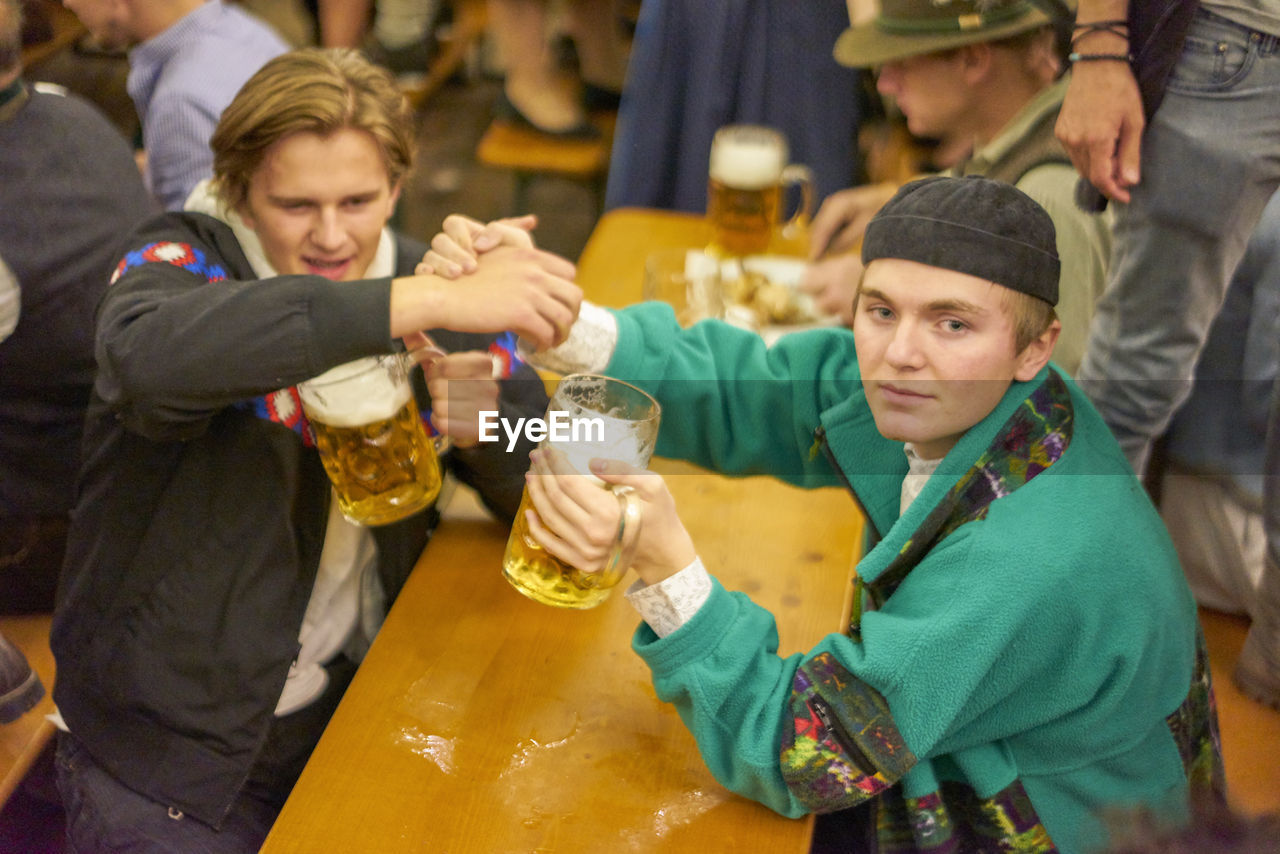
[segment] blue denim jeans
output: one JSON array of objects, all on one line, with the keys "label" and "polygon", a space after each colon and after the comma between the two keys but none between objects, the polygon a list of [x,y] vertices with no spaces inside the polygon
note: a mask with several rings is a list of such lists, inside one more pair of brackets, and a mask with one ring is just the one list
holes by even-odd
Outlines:
[{"label": "blue denim jeans", "polygon": [[1142,138],[1141,182],[1132,190],[1130,205],[1116,205],[1115,237],[1108,286],[1097,307],[1078,379],[1112,429],[1136,471],[1144,470],[1152,440],[1164,431],[1176,409],[1188,395],[1195,365],[1233,274],[1267,202],[1280,183],[1280,37],[1253,31],[1201,9],[1192,25],[1164,99]]}]

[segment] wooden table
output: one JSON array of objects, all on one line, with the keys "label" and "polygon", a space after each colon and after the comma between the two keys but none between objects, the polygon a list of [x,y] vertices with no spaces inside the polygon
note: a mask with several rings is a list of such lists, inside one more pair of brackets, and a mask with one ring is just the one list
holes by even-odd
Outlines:
[{"label": "wooden table", "polygon": [[[638,618],[619,594],[591,612],[561,611],[526,600],[504,581],[499,568],[508,530],[483,515],[449,513],[409,580],[262,850],[266,852],[558,852],[807,852],[812,824],[788,819],[724,790],[710,775],[673,708],[656,700],[647,669],[628,647]],[[778,616],[783,653],[806,649],[840,624],[862,523],[849,496],[836,489],[802,491],[765,478],[729,479],[670,461],[659,461],[708,569],[731,588],[743,590]],[[621,210],[604,217],[583,254],[578,276],[591,296],[605,305],[633,301],[640,288],[639,263],[650,248],[703,243],[700,218]]]}]

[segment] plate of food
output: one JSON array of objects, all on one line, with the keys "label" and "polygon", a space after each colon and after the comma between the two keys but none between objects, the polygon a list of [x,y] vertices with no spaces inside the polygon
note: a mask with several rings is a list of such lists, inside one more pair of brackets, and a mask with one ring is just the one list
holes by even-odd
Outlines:
[{"label": "plate of food", "polygon": [[799,285],[808,265],[806,261],[795,257],[775,255],[759,255],[726,261],[722,266],[721,277],[726,306],[726,320],[758,330],[768,339],[794,330],[838,324],[838,318],[824,314],[817,309],[811,297],[800,290]]}]

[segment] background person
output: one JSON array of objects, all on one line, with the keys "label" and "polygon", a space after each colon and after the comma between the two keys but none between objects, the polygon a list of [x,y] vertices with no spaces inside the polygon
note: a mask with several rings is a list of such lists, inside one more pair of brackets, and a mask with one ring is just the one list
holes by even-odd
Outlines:
[{"label": "background person", "polygon": [[1265,483],[1265,451],[1273,388],[1280,371],[1280,197],[1273,196],[1240,264],[1199,358],[1190,395],[1175,415],[1163,439],[1163,468],[1159,483],[1160,506],[1195,597],[1201,605],[1223,612],[1248,614],[1256,608],[1265,558],[1265,522],[1262,511]]},{"label": "background person", "polygon": [[213,156],[208,142],[222,112],[248,78],[268,60],[288,50],[288,45],[262,20],[222,0],[67,0],[66,4],[105,48],[129,49],[128,91],[141,121],[141,136],[148,186],[165,210],[180,210],[195,184],[211,175]]},{"label": "background person", "polygon": [[[509,518],[520,500],[525,460],[492,445],[474,445],[478,411],[496,409],[511,418],[541,415],[547,403],[541,382],[526,366],[501,383],[493,382],[493,356],[509,357],[495,333],[508,329],[547,345],[560,339],[581,298],[569,262],[529,249],[505,249],[466,286],[409,273],[426,248],[386,229],[415,148],[412,115],[390,75],[353,52],[309,49],[270,61],[232,101],[213,136],[214,179],[205,213],[170,213],[146,222],[134,233],[100,309],[97,330],[99,372],[86,426],[86,457],[51,644],[59,668],[55,699],[67,731],[59,739],[57,763],[70,840],[78,851],[257,851],[373,635],[438,521],[435,508],[378,529],[354,526],[339,513],[294,386],[352,359],[396,352],[425,328],[451,355],[429,367],[427,389],[434,418],[458,442],[445,463],[498,513]],[[471,378],[462,397],[448,393],[452,378]]]},{"label": "background person", "polygon": [[[1200,0],[1183,38],[1165,31],[1129,33],[1130,24],[1178,18],[1179,4],[1148,0],[1080,0],[1075,51],[1095,58],[1077,62],[1056,129],[1080,173],[1101,193],[1116,201],[1115,262],[1089,336],[1078,377],[1138,473],[1144,474],[1153,440],[1166,430],[1175,411],[1190,393],[1195,366],[1246,246],[1280,180],[1280,6],[1272,0]],[[1269,556],[1252,609],[1254,620],[1237,664],[1236,679],[1244,693],[1280,709],[1280,477],[1280,421],[1273,419],[1268,429],[1274,467],[1267,469],[1265,505]],[[1139,82],[1148,90],[1166,77],[1159,70],[1168,71],[1158,107],[1147,122]]]},{"label": "background person", "polygon": [[549,0],[487,0],[491,26],[504,66],[503,90],[495,107],[498,115],[550,135],[566,137],[597,137],[600,131],[588,121],[588,112],[604,109],[617,109],[627,70],[628,49],[613,0],[572,0],[565,4],[565,25],[577,51],[580,80],[563,75],[548,36]]},{"label": "background person", "polygon": [[135,166],[128,144],[98,110],[80,98],[29,85],[22,77],[19,2],[0,0],[0,208],[6,212],[0,231],[0,615],[52,611],[75,488],[85,416],[96,367],[93,352],[94,311],[105,290],[122,239],[155,209]]},{"label": "background person", "polygon": [[855,142],[863,112],[863,81],[859,73],[838,65],[829,50],[849,18],[842,0],[813,0],[800,4],[779,0],[646,0],[641,6],[619,113],[606,189],[605,208],[648,207],[705,213],[707,206],[708,162],[713,136],[721,126],[734,123],[765,124],[779,129],[788,139],[792,161],[813,169],[815,202],[854,181],[857,155]]},{"label": "background person", "polygon": [[[946,140],[971,152],[945,174],[980,175],[1014,184],[1048,211],[1054,222],[1062,266],[1061,299],[1056,309],[1063,328],[1053,359],[1072,374],[1081,361],[1094,305],[1104,286],[1111,247],[1110,218],[1081,211],[1073,201],[1077,175],[1053,130],[1068,82],[1061,78],[1064,57],[1059,54],[1061,32],[1071,22],[1051,19],[1038,5],[1026,0],[933,4],[927,0],[886,0],[878,17],[847,30],[835,47],[836,59],[847,66],[878,68],[877,89],[902,111],[913,136]],[[849,321],[861,266],[853,252],[869,219],[897,187],[888,184],[851,188],[831,195],[816,215],[811,232],[810,254],[816,261],[802,286],[813,293],[820,309]],[[961,28],[959,20],[975,22]]]}]

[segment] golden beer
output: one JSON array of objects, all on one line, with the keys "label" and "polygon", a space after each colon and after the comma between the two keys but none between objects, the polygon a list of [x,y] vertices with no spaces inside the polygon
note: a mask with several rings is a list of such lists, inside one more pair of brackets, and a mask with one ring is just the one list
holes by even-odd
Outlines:
[{"label": "golden beer", "polygon": [[585,573],[560,560],[543,549],[530,535],[525,514],[532,506],[526,486],[509,538],[503,560],[503,573],[510,583],[526,596],[544,604],[565,608],[586,609],[599,605],[606,599],[626,568],[622,568],[611,578],[606,578],[603,573]]},{"label": "golden beer", "polygon": [[[565,454],[572,469],[586,474],[590,458],[618,459],[644,469],[653,454],[662,411],[656,400],[635,386],[599,375],[573,374],[561,379],[547,409],[548,422],[556,412],[574,421],[582,419],[598,423],[599,430],[570,438],[549,436],[538,447],[551,447]],[[540,546],[531,536],[525,512],[533,508],[526,484],[503,557],[503,574],[517,591],[538,602],[561,608],[588,609],[603,603],[629,567],[613,564],[621,553],[616,551],[609,571],[587,573],[556,558]],[[588,474],[602,488],[609,488],[603,481]]]},{"label": "golden beer", "polygon": [[746,189],[735,187],[712,178],[708,187],[708,216],[713,228],[713,245],[727,255],[741,256],[765,253],[769,245],[774,226],[778,222],[782,188],[776,184],[760,188]]},{"label": "golden beer", "polygon": [[443,481],[435,446],[426,433],[415,401],[406,363],[400,354],[361,359],[339,366],[298,386],[298,392],[315,437],[321,460],[333,486],[341,513],[354,523],[365,525],[383,525],[403,519],[428,507],[438,495]]},{"label": "golden beer", "polygon": [[783,230],[785,237],[807,222],[812,211],[812,172],[805,166],[788,163],[789,150],[785,137],[773,128],[756,125],[729,125],[717,130],[710,151],[707,214],[713,233],[711,249],[719,254],[733,256],[760,254],[768,250],[782,213],[784,186],[797,185],[801,192],[800,204]]},{"label": "golden beer", "polygon": [[381,525],[400,520],[429,506],[438,496],[442,482],[440,466],[433,444],[427,435],[411,396],[392,417],[357,426],[331,426],[316,418],[310,420],[325,469],[333,484],[341,512],[350,520],[365,525]]}]

